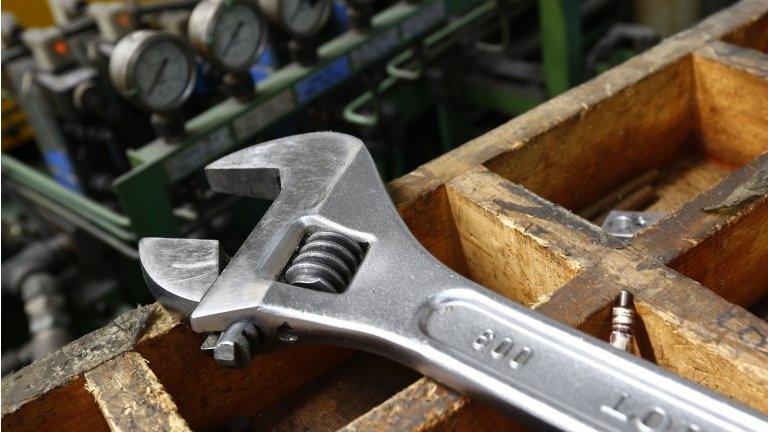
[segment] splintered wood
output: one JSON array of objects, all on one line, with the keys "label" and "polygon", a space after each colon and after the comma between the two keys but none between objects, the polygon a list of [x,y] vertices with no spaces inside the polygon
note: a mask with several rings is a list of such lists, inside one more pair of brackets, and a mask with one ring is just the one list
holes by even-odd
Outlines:
[{"label": "splintered wood", "polygon": [[[748,311],[768,295],[768,181],[768,128],[768,1],[744,0],[617,67],[391,182],[388,188],[410,230],[431,253],[453,269],[495,291],[588,334],[605,339],[610,331],[610,309],[620,290],[633,292],[638,313],[635,353],[679,375],[768,414],[768,323]],[[95,332],[2,380],[2,428],[7,431],[60,430],[213,429],[221,426],[270,429],[419,431],[524,430],[503,414],[387,361],[329,347],[304,347],[256,357],[246,370],[224,370],[197,350],[203,337],[156,305],[139,338],[135,331],[142,321],[138,311],[126,315],[120,323]],[[595,220],[643,187],[652,189],[651,199],[633,200],[634,209],[665,212],[665,217],[626,243],[610,236],[584,217]]]}]

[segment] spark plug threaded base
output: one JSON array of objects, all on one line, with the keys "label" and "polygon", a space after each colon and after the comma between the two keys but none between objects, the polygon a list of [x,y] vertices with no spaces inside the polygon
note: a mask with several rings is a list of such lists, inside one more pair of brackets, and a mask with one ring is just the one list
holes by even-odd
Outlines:
[{"label": "spark plug threaded base", "polygon": [[632,344],[635,315],[632,305],[633,296],[628,290],[622,290],[616,303],[612,310],[612,330],[609,342],[612,346],[625,351],[631,351]]}]

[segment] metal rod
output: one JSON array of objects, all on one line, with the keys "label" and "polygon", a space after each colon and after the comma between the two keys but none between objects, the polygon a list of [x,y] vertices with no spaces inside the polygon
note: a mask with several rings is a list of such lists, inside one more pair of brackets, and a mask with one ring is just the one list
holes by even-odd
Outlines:
[{"label": "metal rod", "polygon": [[19,182],[65,207],[92,219],[94,223],[99,223],[99,219],[122,228],[130,228],[131,224],[127,217],[119,214],[91,199],[70,190],[62,186],[54,180],[10,156],[3,154],[0,160],[3,175]]},{"label": "metal rod", "polygon": [[30,189],[17,189],[15,192],[30,201],[37,203],[46,209],[55,213],[59,216],[73,224],[107,244],[128,258],[134,260],[138,260],[138,251],[134,248],[126,244],[119,239],[109,234],[114,234],[92,223],[78,214],[52,201]]},{"label": "metal rod", "polygon": [[659,178],[660,174],[657,169],[647,171],[623,184],[606,195],[597,201],[589,205],[578,212],[579,216],[585,219],[593,219],[601,214],[610,210],[618,203],[633,192],[643,186],[652,184]]}]

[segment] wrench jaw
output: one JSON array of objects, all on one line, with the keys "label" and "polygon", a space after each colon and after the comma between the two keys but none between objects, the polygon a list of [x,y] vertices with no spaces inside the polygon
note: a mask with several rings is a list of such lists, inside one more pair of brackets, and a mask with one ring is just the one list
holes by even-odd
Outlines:
[{"label": "wrench jaw", "polygon": [[150,290],[160,303],[167,308],[189,316],[218,277],[221,270],[226,263],[227,258],[220,249],[218,240],[151,238],[142,238],[139,243],[139,255],[144,276]]},{"label": "wrench jaw", "polygon": [[241,150],[224,157],[208,165],[205,170],[209,184],[214,191],[236,195],[275,200],[280,195],[279,201],[289,201],[293,209],[300,213],[304,213],[323,201],[330,191],[345,174],[360,152],[367,153],[361,140],[348,135],[331,132],[316,132],[277,139]]}]

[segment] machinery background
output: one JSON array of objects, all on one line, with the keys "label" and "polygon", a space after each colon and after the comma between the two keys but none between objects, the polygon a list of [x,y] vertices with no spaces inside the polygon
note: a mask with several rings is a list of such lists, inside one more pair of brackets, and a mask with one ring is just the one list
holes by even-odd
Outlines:
[{"label": "machinery background", "polygon": [[[136,241],[145,236],[217,238],[232,255],[268,205],[262,201],[218,195],[209,189],[201,170],[209,161],[255,142],[308,131],[333,130],[360,136],[368,146],[384,179],[394,178],[657,43],[659,39],[730,3],[726,1],[627,2],[618,0],[409,0],[252,2],[259,19],[232,27],[215,13],[204,14],[197,1],[83,3],[75,0],[50,0],[48,4],[26,1],[4,1],[2,28],[3,119],[2,158],[2,357],[4,374],[105,323],[124,310],[151,300],[137,265]],[[124,43],[143,29],[179,42],[177,56],[152,38],[138,48]],[[259,48],[252,66],[229,66],[223,58],[229,50]],[[166,107],[152,106],[155,87],[168,89],[176,79],[184,84]],[[264,31],[264,43],[248,48],[240,33]],[[162,60],[157,68],[143,73],[138,65],[149,64],[153,49]],[[218,49],[205,35],[222,31],[228,43]],[[204,1],[211,11],[231,6],[215,0]],[[168,75],[182,69],[188,60],[191,73]],[[126,85],[119,77],[132,78],[136,85]]]}]

